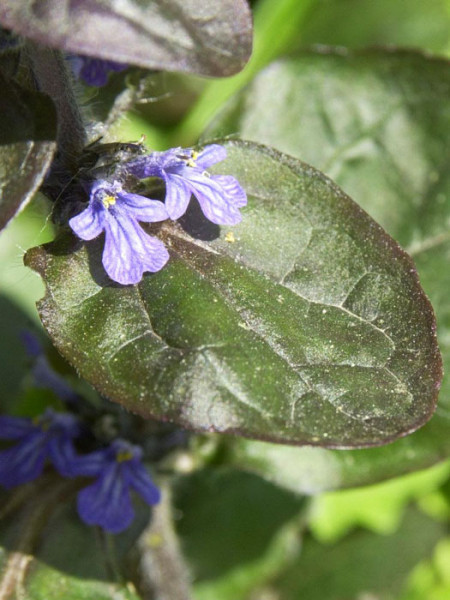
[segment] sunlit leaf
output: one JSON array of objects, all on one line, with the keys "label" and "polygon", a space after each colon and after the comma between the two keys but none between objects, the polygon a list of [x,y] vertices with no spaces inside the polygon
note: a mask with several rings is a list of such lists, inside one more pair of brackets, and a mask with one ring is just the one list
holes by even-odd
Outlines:
[{"label": "sunlit leaf", "polygon": [[[356,53],[309,53],[279,60],[260,73],[246,91],[235,98],[210,128],[207,135],[238,135],[271,145],[309,162],[327,173],[413,255],[423,287],[430,298],[438,317],[438,335],[446,369],[450,373],[450,305],[448,297],[450,286],[450,180],[448,176],[450,117],[450,67],[447,61],[429,58],[418,53],[372,51]],[[436,415],[425,427],[413,435],[386,447],[374,450],[342,453],[317,449],[288,449],[240,440],[236,449],[236,463],[249,466],[284,485],[308,492],[374,482],[428,466],[450,455],[450,379],[447,375],[444,379]]]},{"label": "sunlit leaf", "polygon": [[168,266],[157,274],[146,276],[136,288],[111,285],[100,264],[101,247],[98,241],[85,247],[69,236],[29,252],[26,263],[40,273],[47,285],[47,295],[39,304],[40,317],[60,352],[105,395],[142,415],[170,421],[197,431],[214,431],[282,442],[339,447],[369,446],[386,443],[419,427],[432,415],[441,373],[441,363],[436,344],[433,313],[419,285],[413,263],[392,239],[329,180],[307,165],[263,147],[239,142],[228,144],[229,158],[219,165],[221,173],[236,175],[250,196],[243,220],[229,236],[229,228],[202,227],[198,211],[184,225],[198,237],[193,238],[177,224],[164,224],[160,234],[172,252]]}]

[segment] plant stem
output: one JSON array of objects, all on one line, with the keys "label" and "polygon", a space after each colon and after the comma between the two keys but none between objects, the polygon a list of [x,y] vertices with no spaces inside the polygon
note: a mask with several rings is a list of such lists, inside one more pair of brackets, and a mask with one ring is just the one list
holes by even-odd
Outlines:
[{"label": "plant stem", "polygon": [[162,498],[161,503],[153,508],[151,523],[141,536],[137,544],[139,553],[139,577],[138,587],[144,600],[191,600],[190,584],[188,571],[181,552],[173,524],[170,484],[166,483],[161,485]]},{"label": "plant stem", "polygon": [[54,103],[57,111],[57,130],[58,158],[61,166],[71,169],[76,168],[77,160],[86,142],[86,136],[80,111],[74,93],[72,79],[63,56],[59,51],[44,47],[29,41],[27,45],[28,56],[31,63],[38,90],[43,92],[50,96]]}]

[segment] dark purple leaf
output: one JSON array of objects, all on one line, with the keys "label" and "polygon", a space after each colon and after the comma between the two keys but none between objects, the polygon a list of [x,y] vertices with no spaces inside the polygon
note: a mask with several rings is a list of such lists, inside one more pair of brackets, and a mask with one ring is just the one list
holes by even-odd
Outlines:
[{"label": "dark purple leaf", "polygon": [[2,122],[0,129],[0,228],[1,230],[28,202],[40,185],[51,162],[56,146],[56,114],[53,104],[49,98],[41,93],[26,91],[4,78],[0,74],[0,111]]},{"label": "dark purple leaf", "polygon": [[252,44],[252,26],[250,12],[245,0],[210,0],[206,2],[195,0],[75,0],[0,0],[0,22],[5,26],[37,42],[76,54],[88,55],[119,62],[133,64],[152,69],[192,72],[212,76],[226,76],[240,71],[250,56]]},{"label": "dark purple leaf", "polygon": [[87,380],[107,396],[141,415],[167,420],[197,431],[214,431],[279,442],[336,447],[359,447],[383,444],[413,431],[429,419],[434,409],[441,376],[441,359],[436,345],[434,314],[419,284],[413,262],[384,231],[325,176],[301,162],[256,144],[237,142],[227,144],[228,158],[213,171],[236,176],[248,194],[248,205],[242,209],[243,221],[232,228],[213,225],[208,243],[190,235],[177,224],[166,222],[159,233],[172,255],[163,270],[147,276],[136,286],[111,285],[101,266],[101,239],[84,245],[64,235],[55,243],[29,251],[26,263],[40,273],[47,285],[47,294],[39,304],[40,317],[57,347]]}]

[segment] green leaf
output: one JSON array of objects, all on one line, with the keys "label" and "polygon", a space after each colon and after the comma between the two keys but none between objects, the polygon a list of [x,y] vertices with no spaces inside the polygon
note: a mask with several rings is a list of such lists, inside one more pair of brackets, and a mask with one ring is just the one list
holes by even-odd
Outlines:
[{"label": "green leaf", "polygon": [[421,48],[438,52],[447,51],[450,40],[450,14],[446,0],[408,0],[407,11],[403,1],[381,0],[326,0],[315,3],[303,28],[301,42],[303,47],[317,43],[344,47],[393,46],[411,48]]},{"label": "green leaf", "polygon": [[446,523],[439,523],[410,508],[394,529],[381,536],[358,528],[338,544],[322,545],[305,530],[305,501],[273,486],[254,476],[229,470],[204,469],[182,479],[176,488],[175,506],[180,512],[177,528],[183,550],[194,580],[193,595],[196,600],[246,600],[264,598],[300,599],[357,599],[359,593],[370,590],[381,598],[392,599],[394,591],[399,592],[411,570],[422,560],[431,556],[436,543],[446,535]]},{"label": "green leaf", "polygon": [[112,3],[107,0],[78,0],[74,2],[62,2],[58,0],[0,0],[0,21],[4,26],[41,44],[58,48],[71,53],[87,55],[109,60],[138,65],[150,69],[184,71],[213,76],[226,76],[240,71],[251,54],[252,38],[252,26],[249,8],[244,0],[211,0],[205,3],[188,0],[124,0]]},{"label": "green leaf", "polygon": [[254,597],[278,597],[284,600],[297,600],[302,597],[311,600],[355,600],[359,598],[376,598],[382,600],[391,600],[397,597],[404,586],[410,571],[422,560],[430,556],[436,544],[445,534],[445,525],[437,523],[415,510],[410,509],[406,514],[400,528],[394,534],[381,536],[361,530],[349,536],[338,544],[330,546],[321,545],[310,537],[305,537],[300,555],[279,577],[274,578],[268,587],[254,591]]},{"label": "green leaf", "polygon": [[0,227],[1,230],[28,202],[41,184],[52,159],[56,146],[56,114],[53,104],[49,98],[43,94],[22,89],[11,81],[6,80],[0,73],[0,113],[2,117],[2,124],[0,131]]},{"label": "green leaf", "polygon": [[250,197],[242,223],[235,227],[232,239],[227,229],[214,226],[200,235],[220,236],[208,243],[187,234],[177,223],[163,225],[160,234],[171,250],[171,260],[165,269],[144,279],[137,287],[120,287],[107,280],[100,263],[101,240],[86,246],[65,235],[53,244],[34,249],[26,255],[27,264],[39,272],[47,285],[47,293],[37,309],[57,348],[82,375],[108,397],[145,416],[168,420],[197,431],[215,431],[280,442],[338,447],[369,446],[386,443],[421,426],[432,414],[441,375],[441,362],[435,339],[433,311],[420,288],[412,261],[389,236],[329,180],[307,165],[264,147],[240,142],[228,144],[229,158],[216,170],[237,176]]},{"label": "green leaf", "polygon": [[299,521],[304,518],[305,500],[272,485],[255,475],[214,468],[201,470],[191,475],[180,478],[175,488],[174,506],[179,512],[177,531],[185,558],[194,582],[193,595],[196,600],[213,598],[217,600],[243,600],[254,587],[267,581],[285,567],[290,558],[295,556],[300,542]]},{"label": "green leaf", "polygon": [[[2,267],[0,271],[0,285],[1,293],[24,311],[29,319],[36,323],[39,319],[36,310],[36,301],[43,295],[44,287],[41,278],[36,278],[34,274],[24,266],[23,261],[24,249],[47,242],[54,238],[53,228],[48,219],[49,207],[47,199],[38,192],[33,199],[21,213],[14,218],[0,236],[0,263]],[[5,319],[9,327],[12,326],[8,318]]]},{"label": "green leaf", "polygon": [[100,600],[109,600],[112,596],[118,600],[138,600],[139,596],[131,583],[126,561],[127,556],[148,519],[148,511],[139,503],[137,517],[131,528],[120,535],[110,536],[93,527],[87,526],[79,520],[75,507],[75,493],[79,484],[73,481],[62,480],[53,474],[42,477],[36,482],[1,495],[0,536],[0,588],[5,594],[5,598],[18,591],[25,597],[34,600],[87,600],[93,598]]},{"label": "green leaf", "polygon": [[[431,300],[438,317],[438,334],[446,371],[450,373],[450,305],[447,298],[450,285],[450,179],[448,175],[450,118],[450,67],[447,61],[429,58],[414,52],[371,51],[367,52],[307,53],[277,61],[259,74],[245,91],[236,97],[208,130],[207,136],[231,133],[269,144],[309,162],[327,173],[413,255],[424,288]],[[370,483],[428,466],[450,455],[449,417],[450,413],[450,377],[445,377],[436,414],[422,430],[385,448],[344,453],[315,449],[288,449],[240,441],[235,449],[237,464],[251,468],[284,485],[308,492]]]},{"label": "green leaf", "polygon": [[418,501],[436,491],[447,481],[450,474],[450,460],[425,470],[413,473],[374,485],[320,494],[314,497],[310,513],[309,526],[316,538],[323,542],[335,542],[357,525],[363,526],[375,532],[383,534],[393,533],[399,526],[404,514],[404,510],[408,503]]},{"label": "green leaf", "polygon": [[450,53],[450,13],[447,0],[408,0],[407,11],[403,0],[310,0],[259,0],[252,5],[254,17],[254,48],[250,61],[241,74],[229,80],[213,81],[205,86],[198,101],[186,118],[174,132],[173,145],[180,144],[180,137],[183,144],[189,145],[195,142],[210,120],[230,97],[248,83],[259,70],[284,53],[292,52],[296,48],[304,48],[317,44],[349,47],[392,45]]},{"label": "green leaf", "polygon": [[448,566],[450,559],[450,538],[448,537],[440,541],[437,545],[433,556],[430,560],[421,562],[413,571],[403,592],[400,596],[398,600],[421,600],[424,598],[431,600],[444,600],[450,596],[450,583],[448,573]]},{"label": "green leaf", "polygon": [[196,580],[207,580],[225,576],[244,565],[249,565],[261,558],[270,546],[277,533],[284,524],[295,517],[304,507],[304,499],[274,486],[254,475],[235,471],[211,469],[203,469],[191,475],[179,479],[175,488],[174,506],[179,511],[180,517],[177,521],[177,530],[185,556]]}]

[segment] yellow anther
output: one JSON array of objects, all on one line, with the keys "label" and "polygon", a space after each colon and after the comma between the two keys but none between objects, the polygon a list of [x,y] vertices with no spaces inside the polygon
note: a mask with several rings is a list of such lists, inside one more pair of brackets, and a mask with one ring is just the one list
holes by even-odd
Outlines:
[{"label": "yellow anther", "polygon": [[133,453],[128,450],[119,450],[121,451],[117,452],[116,457],[117,462],[121,463],[124,462],[131,460],[133,457]]},{"label": "yellow anther", "polygon": [[109,209],[108,208],[116,203],[116,197],[111,195],[106,195],[108,196],[104,196],[102,200],[102,203],[105,209]]},{"label": "yellow anther", "polygon": [[190,167],[196,167],[196,161],[199,155],[200,154],[196,151],[191,151],[191,155],[186,164]]},{"label": "yellow anther", "polygon": [[226,242],[230,243],[234,243],[236,240],[233,232],[231,231],[230,231],[226,233],[225,238],[224,238]]}]

